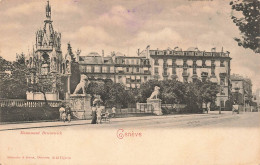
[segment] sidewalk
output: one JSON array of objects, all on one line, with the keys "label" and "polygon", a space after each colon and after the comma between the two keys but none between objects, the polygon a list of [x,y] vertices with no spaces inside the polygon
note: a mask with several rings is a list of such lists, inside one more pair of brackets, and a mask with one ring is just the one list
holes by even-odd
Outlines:
[{"label": "sidewalk", "polygon": [[[69,123],[70,122],[56,121],[47,121],[43,122],[43,121],[28,123],[23,122],[21,123],[4,124],[0,124],[0,131],[12,130],[23,129],[39,128],[56,127],[68,126],[79,125],[83,125],[90,124],[91,122],[91,120],[74,120]],[[218,113],[220,112],[216,111],[211,111],[207,114],[175,114],[171,115],[153,116],[145,116],[137,117],[117,118],[111,118],[111,123],[116,122],[136,121],[137,120],[149,120],[153,119],[170,118],[176,118],[194,115],[219,115]],[[232,114],[232,112],[228,111],[222,111],[221,114],[222,115]]]}]

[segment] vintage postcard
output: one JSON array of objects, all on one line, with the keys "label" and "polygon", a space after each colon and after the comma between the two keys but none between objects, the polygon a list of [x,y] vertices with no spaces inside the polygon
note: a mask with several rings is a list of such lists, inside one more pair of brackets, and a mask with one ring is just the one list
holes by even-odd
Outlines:
[{"label": "vintage postcard", "polygon": [[260,165],[260,77],[258,72],[260,68],[260,0],[254,0],[51,0],[0,0],[0,165],[54,165],[63,164],[76,165],[95,164],[113,165],[117,164],[192,165]]}]

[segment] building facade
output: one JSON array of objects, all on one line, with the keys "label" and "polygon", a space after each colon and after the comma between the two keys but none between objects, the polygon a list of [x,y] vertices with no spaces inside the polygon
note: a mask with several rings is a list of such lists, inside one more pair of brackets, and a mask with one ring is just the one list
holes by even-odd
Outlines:
[{"label": "building facade", "polygon": [[151,70],[149,59],[143,56],[137,56],[133,57],[129,56],[125,56],[121,54],[116,54],[114,58],[115,60],[115,65],[116,71],[115,78],[115,82],[125,84],[125,85],[127,89],[134,88],[140,88],[141,83],[143,83],[149,80],[151,75],[150,68]]},{"label": "building facade", "polygon": [[105,57],[103,52],[101,57],[97,52],[92,52],[85,56],[79,56],[79,61],[78,61],[81,74],[84,74],[88,76],[90,78],[88,79],[97,80],[101,80],[110,79],[113,81],[115,81],[115,65],[113,60],[111,56]]},{"label": "building facade", "polygon": [[102,80],[109,79],[116,83],[121,83],[125,85],[126,89],[135,88],[139,88],[141,83],[150,80],[150,66],[149,61],[146,57],[140,56],[133,57],[124,55],[120,53],[116,53],[112,52],[109,56],[104,56],[104,51],[102,51],[102,56],[96,52],[92,52],[85,56],[79,56],[79,66],[81,74],[87,75],[90,79],[95,80]]},{"label": "building facade", "polygon": [[245,78],[237,74],[232,74],[230,79],[231,79],[232,86],[232,90],[233,98],[238,104],[243,105],[244,105],[245,111],[249,108],[252,101],[253,96],[252,91],[252,83],[250,79],[249,78]]},{"label": "building facade", "polygon": [[174,79],[183,82],[193,82],[197,80],[206,81],[208,80],[216,83],[221,86],[220,91],[217,95],[216,105],[225,108],[225,102],[229,99],[230,91],[230,63],[231,59],[229,56],[229,52],[216,52],[214,47],[210,52],[205,51],[201,51],[197,48],[190,48],[183,52],[181,48],[176,47],[174,50],[169,48],[165,50],[149,50],[149,54],[151,66],[151,76],[155,79],[161,80]]}]

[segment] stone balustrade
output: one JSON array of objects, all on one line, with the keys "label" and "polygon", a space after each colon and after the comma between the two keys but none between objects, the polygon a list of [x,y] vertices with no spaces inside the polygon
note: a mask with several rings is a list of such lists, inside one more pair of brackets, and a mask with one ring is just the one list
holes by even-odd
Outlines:
[{"label": "stone balustrade", "polygon": [[[28,100],[18,99],[0,99],[0,107],[43,107],[44,104],[45,106],[45,101]],[[48,105],[50,105],[52,107],[60,107],[62,103],[61,101],[48,101]]]}]

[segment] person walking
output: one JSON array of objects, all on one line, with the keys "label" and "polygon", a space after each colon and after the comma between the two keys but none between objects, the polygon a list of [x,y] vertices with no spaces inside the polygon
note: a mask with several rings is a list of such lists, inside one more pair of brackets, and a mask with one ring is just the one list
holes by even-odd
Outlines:
[{"label": "person walking", "polygon": [[60,121],[64,120],[63,119],[63,116],[62,116],[65,111],[64,105],[60,105],[62,106],[59,108],[60,117]]},{"label": "person walking", "polygon": [[101,124],[101,120],[102,108],[99,103],[98,105],[97,103],[97,124]]},{"label": "person walking", "polygon": [[71,120],[71,114],[72,116],[71,111],[71,109],[69,105],[67,105],[65,111],[66,109],[66,114],[68,122],[72,121]]},{"label": "person walking", "polygon": [[209,113],[210,109],[210,107],[211,103],[209,101],[207,104],[207,113]]},{"label": "person walking", "polygon": [[234,102],[232,106],[232,113],[233,115],[236,111],[238,115],[239,113],[239,104],[238,106],[237,102]]},{"label": "person walking", "polygon": [[91,124],[97,124],[97,114],[96,113],[97,107],[94,105],[92,108],[92,119]]},{"label": "person walking", "polygon": [[112,116],[114,119],[116,112],[116,108],[114,106],[112,109]]},{"label": "person walking", "polygon": [[205,102],[202,103],[202,108],[203,112],[201,113],[203,113],[207,110],[207,106]]}]

